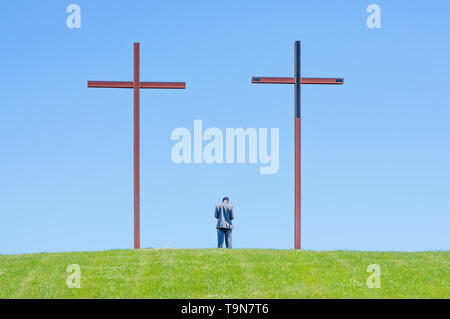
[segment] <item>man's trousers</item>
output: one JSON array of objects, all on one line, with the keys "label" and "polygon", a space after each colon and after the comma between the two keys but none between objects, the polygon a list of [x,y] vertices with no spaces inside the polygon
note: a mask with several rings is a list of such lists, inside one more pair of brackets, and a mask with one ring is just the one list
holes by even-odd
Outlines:
[{"label": "man's trousers", "polygon": [[217,228],[218,242],[218,248],[223,248],[223,245],[225,241],[225,244],[226,248],[232,248],[232,229]]}]

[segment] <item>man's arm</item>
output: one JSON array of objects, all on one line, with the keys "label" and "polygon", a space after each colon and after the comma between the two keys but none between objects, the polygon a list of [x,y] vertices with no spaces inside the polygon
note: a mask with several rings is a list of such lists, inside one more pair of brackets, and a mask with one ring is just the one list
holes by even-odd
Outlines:
[{"label": "man's arm", "polygon": [[232,205],[230,215],[230,220],[233,220],[234,218],[234,208]]},{"label": "man's arm", "polygon": [[215,210],[215,214],[214,215],[217,220],[219,217],[218,207],[216,204]]}]

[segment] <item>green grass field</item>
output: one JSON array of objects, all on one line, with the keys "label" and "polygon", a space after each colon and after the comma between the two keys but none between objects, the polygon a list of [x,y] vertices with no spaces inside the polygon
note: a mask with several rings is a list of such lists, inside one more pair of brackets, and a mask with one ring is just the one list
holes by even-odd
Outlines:
[{"label": "green grass field", "polygon": [[[420,252],[414,253],[335,251],[325,252],[313,251],[236,249],[232,250],[204,249],[144,249],[140,250],[120,250],[93,252],[14,255],[0,255],[0,298],[450,298],[450,252]],[[79,264],[81,271],[81,288],[67,288],[66,281],[69,275],[66,271],[69,264]],[[369,264],[378,264],[381,269],[381,288],[368,288],[366,282],[370,274],[366,271]]]}]

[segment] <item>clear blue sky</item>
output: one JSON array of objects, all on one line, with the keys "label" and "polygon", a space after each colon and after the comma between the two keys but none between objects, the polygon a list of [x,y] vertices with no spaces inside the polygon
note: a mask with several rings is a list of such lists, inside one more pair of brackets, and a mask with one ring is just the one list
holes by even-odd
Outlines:
[{"label": "clear blue sky", "polygon": [[[0,253],[97,250],[132,247],[133,225],[132,185],[132,90],[87,89],[86,80],[132,80],[133,41],[141,42],[141,80],[146,81],[187,81],[187,91],[144,90],[141,94],[141,247],[207,248],[215,246],[216,236],[213,209],[225,194],[229,196],[236,212],[234,248],[293,248],[294,162],[294,115],[293,87],[288,85],[251,85],[251,76],[293,76],[293,41],[302,40],[302,72],[304,76],[345,77],[345,86],[304,86],[302,92],[302,147],[303,189],[302,234],[304,249],[408,250],[450,250],[450,142],[449,63],[450,3],[446,1],[218,1],[1,1],[0,6],[1,47],[0,54]],[[280,128],[280,168],[276,175],[260,175],[259,164],[174,164],[171,160],[171,131],[178,126],[192,129],[195,119],[202,119],[204,127],[231,128]],[[366,25],[366,6],[375,2],[381,6],[382,29],[369,29]],[[81,6],[81,29],[68,29],[66,8],[71,2]]]}]

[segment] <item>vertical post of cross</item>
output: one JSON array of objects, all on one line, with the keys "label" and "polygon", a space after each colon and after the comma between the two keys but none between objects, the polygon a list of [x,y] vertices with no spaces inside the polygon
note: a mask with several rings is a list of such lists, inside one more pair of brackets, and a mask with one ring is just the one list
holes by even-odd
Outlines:
[{"label": "vertical post of cross", "polygon": [[134,248],[136,249],[140,248],[140,76],[139,72],[140,68],[140,52],[139,43],[134,43],[134,80],[133,84],[134,94]]},{"label": "vertical post of cross", "polygon": [[295,236],[294,243],[295,249],[301,249],[301,41],[295,41],[295,47],[294,51],[295,61],[294,65],[295,69],[295,133],[295,191],[295,211],[294,226]]}]

